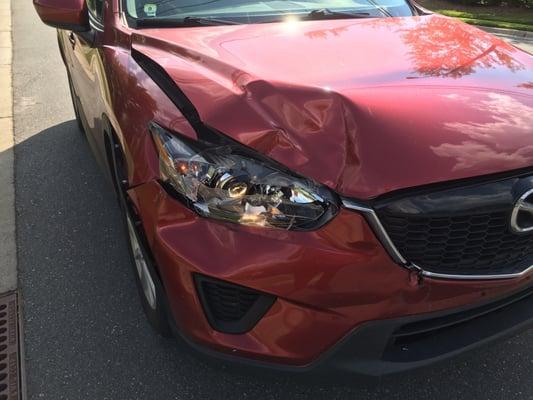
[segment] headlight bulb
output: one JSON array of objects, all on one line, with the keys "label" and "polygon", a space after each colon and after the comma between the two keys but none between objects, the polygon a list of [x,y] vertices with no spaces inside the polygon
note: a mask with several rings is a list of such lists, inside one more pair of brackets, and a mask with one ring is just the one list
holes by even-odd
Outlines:
[{"label": "headlight bulb", "polygon": [[246,183],[242,182],[231,182],[228,186],[227,191],[228,189],[228,193],[231,198],[240,198],[244,197],[247,193],[248,189],[248,185]]}]

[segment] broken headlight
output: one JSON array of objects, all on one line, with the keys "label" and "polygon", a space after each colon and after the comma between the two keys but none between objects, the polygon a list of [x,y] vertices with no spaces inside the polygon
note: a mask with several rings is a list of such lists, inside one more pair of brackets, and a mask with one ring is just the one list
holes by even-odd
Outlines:
[{"label": "broken headlight", "polygon": [[328,189],[309,180],[293,176],[280,167],[238,144],[215,146],[196,141],[173,134],[152,123],[151,131],[160,159],[161,181],[185,201],[187,205],[202,216],[246,225],[259,226],[290,230],[310,230],[318,228],[333,217],[339,211],[335,195]]}]

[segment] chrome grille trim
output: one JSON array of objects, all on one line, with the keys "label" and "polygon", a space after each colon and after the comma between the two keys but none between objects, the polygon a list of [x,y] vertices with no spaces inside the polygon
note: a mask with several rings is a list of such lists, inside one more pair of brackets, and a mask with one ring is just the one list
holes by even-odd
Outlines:
[{"label": "chrome grille trim", "polygon": [[342,204],[345,208],[362,213],[376,235],[391,257],[394,261],[405,266],[409,263],[407,261],[402,255],[393,242],[382,224],[377,214],[373,209],[348,199],[342,199]]},{"label": "chrome grille trim", "polygon": [[485,275],[465,275],[443,274],[426,271],[421,267],[412,263],[405,259],[393,242],[387,232],[374,209],[350,199],[342,198],[342,205],[347,209],[361,213],[365,218],[373,230],[377,237],[393,260],[408,270],[418,270],[422,276],[433,279],[460,280],[499,280],[521,278],[533,272],[533,265],[526,269],[520,272],[511,274]]}]

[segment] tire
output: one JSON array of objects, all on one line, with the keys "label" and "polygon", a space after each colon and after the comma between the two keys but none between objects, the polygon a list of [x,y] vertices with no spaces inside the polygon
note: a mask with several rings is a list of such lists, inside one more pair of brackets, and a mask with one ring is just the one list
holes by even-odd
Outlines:
[{"label": "tire", "polygon": [[73,107],[77,124],[78,128],[79,128],[80,132],[84,133],[85,131],[81,118],[79,107],[77,100],[77,96],[74,89],[71,78],[70,73],[67,73],[69,86],[71,97]]},{"label": "tire", "polygon": [[169,338],[173,336],[168,320],[168,316],[166,298],[158,276],[154,273],[155,269],[153,263],[147,253],[143,241],[138,232],[137,224],[133,221],[131,216],[127,212],[126,217],[126,222],[128,229],[129,247],[135,274],[137,286],[142,306],[145,314],[150,324],[155,331],[162,336]]},{"label": "tire", "polygon": [[126,182],[123,178],[123,164],[119,149],[112,143],[112,159],[110,163],[112,167],[112,175],[121,211],[126,228],[132,265],[143,310],[152,328],[161,336],[169,338],[173,336],[169,321],[169,310],[164,289],[157,273],[157,269],[146,240],[140,219],[136,214],[126,191]]}]

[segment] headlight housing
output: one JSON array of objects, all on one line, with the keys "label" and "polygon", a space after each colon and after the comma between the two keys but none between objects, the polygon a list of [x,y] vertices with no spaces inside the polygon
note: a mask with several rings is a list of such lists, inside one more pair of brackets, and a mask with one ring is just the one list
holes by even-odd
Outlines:
[{"label": "headlight housing", "polygon": [[202,216],[245,225],[267,227],[288,230],[313,230],[323,225],[336,215],[339,209],[336,195],[326,188],[307,179],[297,177],[270,161],[240,145],[234,143],[215,145],[192,140],[169,132],[155,123],[150,128],[160,159],[161,182],[168,187],[190,207]]}]

